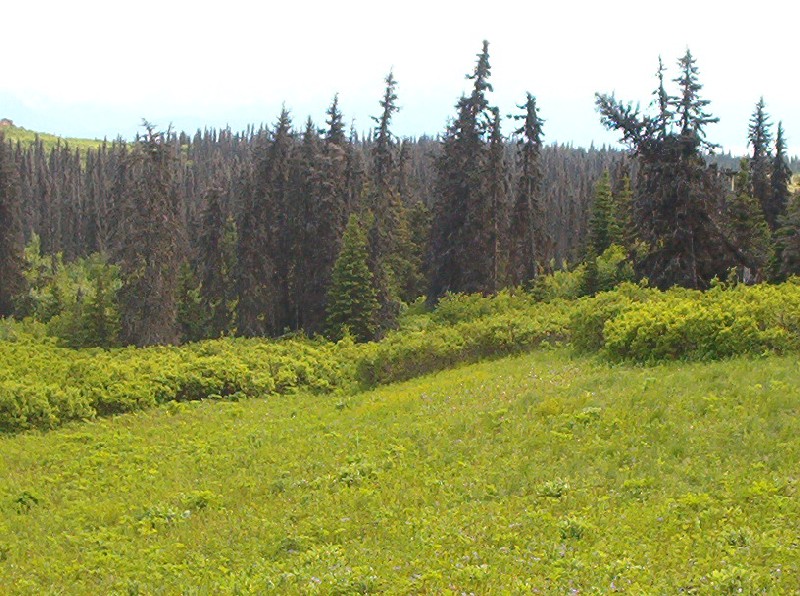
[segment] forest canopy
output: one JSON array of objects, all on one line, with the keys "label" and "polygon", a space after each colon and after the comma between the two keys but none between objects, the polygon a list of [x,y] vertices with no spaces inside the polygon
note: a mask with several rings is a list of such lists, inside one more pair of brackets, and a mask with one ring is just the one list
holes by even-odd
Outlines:
[{"label": "forest canopy", "polygon": [[455,102],[453,116],[439,137],[398,138],[391,129],[402,86],[389,71],[369,131],[362,135],[346,127],[338,96],[332,97],[323,126],[309,120],[299,124],[287,108],[271,124],[236,133],[228,129],[178,133],[145,123],[143,134],[132,142],[103,143],[95,147],[0,141],[0,315],[39,320],[68,346],[97,346],[171,344],[223,336],[279,336],[288,333],[323,334],[335,340],[352,333],[359,341],[380,338],[395,326],[399,313],[423,297],[430,305],[449,293],[493,294],[507,287],[525,287],[542,296],[556,287],[553,276],[579,272],[571,291],[589,295],[625,280],[647,281],[657,287],[707,288],[718,278],[749,283],[779,281],[800,272],[800,200],[791,190],[791,171],[783,125],[773,126],[763,97],[756,103],[751,121],[741,127],[752,153],[741,159],[719,154],[706,128],[716,120],[703,90],[696,58],[687,50],[672,76],[659,57],[649,112],[606,93],[595,96],[601,123],[618,133],[627,150],[546,145],[547,123],[531,91],[520,97],[516,113],[505,115],[493,104],[489,44],[484,42],[467,77],[470,89]]}]

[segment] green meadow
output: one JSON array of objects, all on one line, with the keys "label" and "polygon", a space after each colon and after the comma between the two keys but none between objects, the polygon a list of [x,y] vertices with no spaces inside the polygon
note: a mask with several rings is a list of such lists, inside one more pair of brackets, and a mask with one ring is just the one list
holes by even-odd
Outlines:
[{"label": "green meadow", "polygon": [[663,292],[629,283],[589,299],[548,298],[547,293],[501,292],[497,297],[449,296],[432,312],[417,304],[404,315],[401,328],[379,342],[361,344],[294,337],[281,340],[220,339],[173,347],[74,350],[61,346],[44,325],[29,321],[0,323],[0,592],[4,594],[168,594],[357,593],[550,594],[597,593],[662,594],[786,594],[800,590],[800,344],[800,284],[795,280],[779,286],[718,286],[705,293],[677,289]]},{"label": "green meadow", "polygon": [[739,358],[715,363],[673,363],[647,367],[609,363],[556,348],[460,368],[348,396],[297,394],[262,400],[173,402],[152,410],[0,438],[0,585],[10,594],[58,593],[197,594],[242,593],[612,593],[792,593],[800,584],[800,503],[797,495],[800,451],[800,369],[796,357]]}]

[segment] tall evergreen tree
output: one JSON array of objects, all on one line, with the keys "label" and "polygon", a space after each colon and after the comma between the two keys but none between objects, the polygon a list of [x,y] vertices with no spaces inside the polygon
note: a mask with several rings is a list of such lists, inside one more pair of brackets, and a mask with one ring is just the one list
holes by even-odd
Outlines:
[{"label": "tall evergreen tree", "polygon": [[483,204],[485,210],[482,231],[486,236],[485,245],[489,247],[487,270],[490,276],[486,281],[486,290],[490,292],[499,291],[506,265],[503,259],[507,240],[506,228],[507,214],[506,203],[508,199],[508,186],[506,177],[505,142],[501,129],[501,119],[499,109],[491,108],[492,116],[489,126],[488,151],[485,169],[484,182],[486,199]]},{"label": "tall evergreen tree", "polygon": [[[686,53],[678,62],[680,74],[674,81],[678,86],[678,95],[670,98],[676,125],[680,131],[685,153],[690,154],[694,153],[700,148],[715,148],[716,146],[706,141],[705,127],[709,124],[716,123],[719,119],[710,115],[704,110],[710,104],[709,100],[701,99],[700,94],[702,86],[699,82],[698,69],[696,61],[688,48]],[[660,112],[659,117],[663,117],[664,113]]]},{"label": "tall evergreen tree", "polygon": [[786,210],[789,198],[789,186],[791,182],[792,172],[787,162],[786,145],[782,121],[778,125],[775,146],[775,153],[772,161],[770,175],[770,197],[765,215],[768,222],[772,218],[777,225]]},{"label": "tall evergreen tree", "polygon": [[[271,284],[274,273],[274,266],[269,248],[272,240],[269,219],[272,211],[270,197],[255,190],[255,174],[250,168],[243,168],[240,174],[239,192],[241,192],[242,214],[237,226],[238,230],[236,257],[237,265],[236,283],[237,289],[237,304],[236,317],[238,334],[247,337],[265,336],[269,325],[268,314],[273,310],[274,290]],[[261,138],[259,144],[266,143],[266,139]]]},{"label": "tall evergreen tree", "polygon": [[24,286],[23,267],[24,246],[21,225],[21,216],[16,172],[13,155],[3,136],[0,131],[0,317],[9,316],[14,312],[14,299],[17,294],[21,293]]},{"label": "tall evergreen tree", "polygon": [[546,261],[545,247],[547,246],[544,211],[541,200],[541,185],[542,173],[541,169],[542,127],[544,122],[538,115],[535,98],[531,93],[527,93],[526,103],[518,107],[524,110],[524,114],[514,116],[515,120],[522,121],[521,126],[513,132],[517,137],[517,148],[521,169],[516,186],[509,233],[508,279],[511,285],[517,286],[534,280]]},{"label": "tall evergreen tree", "polygon": [[385,91],[380,103],[381,115],[373,118],[375,125],[371,183],[367,206],[372,214],[372,223],[369,232],[370,267],[372,271],[380,305],[379,322],[380,329],[387,329],[393,326],[399,312],[399,306],[397,280],[403,267],[399,248],[408,241],[408,232],[404,206],[396,185],[398,174],[395,145],[391,129],[392,116],[398,111],[396,89],[397,83],[391,71],[385,79]]},{"label": "tall evergreen tree", "polygon": [[334,98],[326,113],[328,117],[326,123],[328,127],[325,138],[327,142],[339,146],[343,146],[347,141],[347,137],[345,133],[345,129],[343,115],[339,107],[339,97],[337,92]]},{"label": "tall evergreen tree", "polygon": [[657,108],[658,112],[654,122],[657,134],[662,139],[666,137],[668,132],[668,128],[671,124],[674,114],[672,110],[672,103],[674,98],[671,98],[666,91],[664,85],[664,76],[666,69],[663,63],[661,56],[658,57],[658,67],[656,75],[659,83],[657,88],[653,93],[654,97],[653,102]]},{"label": "tall evergreen tree", "polygon": [[689,50],[679,61],[680,76],[674,80],[678,85],[678,93],[669,102],[671,119],[666,127],[660,121],[661,111],[657,117],[643,116],[629,104],[623,104],[612,96],[597,95],[597,105],[606,128],[621,131],[623,141],[629,144],[639,161],[639,170],[635,201],[635,215],[637,231],[646,245],[647,254],[638,264],[639,272],[663,289],[676,284],[696,288],[706,287],[715,276],[724,277],[729,267],[746,259],[724,234],[716,218],[716,205],[720,202],[723,191],[715,169],[706,166],[701,149],[715,147],[705,139],[705,126],[718,120],[705,111],[709,102],[700,98],[701,85],[698,80],[698,69]]},{"label": "tall evergreen tree", "polygon": [[726,230],[728,238],[742,253],[746,258],[746,262],[738,267],[740,279],[747,281],[758,279],[763,279],[764,270],[769,260],[771,244],[770,232],[759,203],[752,195],[752,183],[750,177],[749,160],[742,159],[740,169],[734,181],[734,190],[728,202],[726,217]]},{"label": "tall evergreen tree", "polygon": [[637,238],[634,220],[633,201],[633,194],[630,177],[626,172],[622,177],[621,183],[619,189],[613,196],[613,209],[615,216],[615,224],[612,229],[611,242],[625,248],[629,255],[635,246]]},{"label": "tall evergreen tree", "polygon": [[121,315],[121,338],[123,343],[141,346],[176,343],[179,337],[176,320],[179,266],[182,260],[181,243],[183,236],[174,175],[174,148],[170,142],[170,132],[158,133],[152,125],[145,123],[145,135],[135,143],[123,163],[122,175],[117,182],[117,194],[120,198],[120,222],[116,247],[117,260],[120,264],[123,284],[119,292]]},{"label": "tall evergreen tree", "polygon": [[289,216],[284,209],[288,204],[290,159],[294,144],[291,119],[288,110],[282,109],[271,140],[262,135],[257,145],[252,186],[246,192],[242,219],[239,229],[237,253],[238,269],[238,333],[245,336],[260,336],[280,333],[288,321],[288,263],[291,256],[291,247],[287,247],[289,237],[287,224]]},{"label": "tall evergreen tree", "polygon": [[457,102],[458,115],[448,128],[443,139],[441,155],[437,163],[438,179],[437,190],[438,200],[434,208],[431,244],[431,280],[428,298],[434,300],[447,292],[490,292],[496,287],[495,270],[496,247],[491,234],[493,213],[486,183],[489,135],[493,118],[486,95],[491,90],[488,42],[484,42],[473,73],[467,77],[473,84],[471,93]]},{"label": "tall evergreen tree", "polygon": [[777,246],[776,252],[779,256],[777,279],[785,279],[790,276],[800,276],[800,192],[795,192],[789,201],[786,212],[780,219],[780,226],[776,234]]},{"label": "tall evergreen tree", "polygon": [[749,165],[752,193],[759,203],[771,229],[774,229],[777,224],[777,215],[770,204],[770,191],[769,172],[771,163],[770,152],[771,137],[769,117],[765,110],[765,103],[762,96],[756,105],[754,113],[751,117],[748,132],[748,145],[753,148]]},{"label": "tall evergreen tree", "polygon": [[376,290],[373,284],[373,276],[368,264],[368,250],[366,232],[354,213],[350,218],[344,234],[341,251],[334,265],[327,303],[327,318],[326,325],[328,337],[335,340],[342,339],[346,328],[358,341],[367,341],[373,339],[377,328],[376,318],[379,307]]},{"label": "tall evergreen tree", "polygon": [[605,170],[595,186],[595,194],[589,226],[589,244],[594,255],[601,255],[613,242],[617,227],[611,185],[610,171]]},{"label": "tall evergreen tree", "polygon": [[336,96],[328,111],[328,127],[322,144],[318,143],[316,134],[307,127],[299,153],[296,175],[300,177],[295,186],[305,197],[297,200],[307,206],[307,214],[305,224],[305,265],[298,280],[303,298],[298,323],[309,333],[322,332],[324,327],[327,295],[334,263],[341,247],[341,240],[347,220],[349,195],[347,167],[350,144],[344,132],[343,117],[338,107]]},{"label": "tall evergreen tree", "polygon": [[398,281],[399,297],[406,303],[410,303],[422,296],[426,295],[428,273],[427,250],[430,238],[431,220],[431,215],[430,211],[423,202],[418,200],[406,211],[408,232],[406,240],[400,246],[400,262],[402,266],[398,274]]},{"label": "tall evergreen tree", "polygon": [[90,261],[90,281],[92,285],[92,291],[87,299],[83,322],[84,335],[87,345],[108,348],[117,344],[119,332],[119,313],[116,294],[118,282],[116,268],[107,264],[104,257],[95,257],[95,261]]},{"label": "tall evergreen tree", "polygon": [[230,289],[234,282],[233,272],[235,255],[235,246],[231,246],[230,229],[231,222],[224,216],[221,198],[222,190],[218,185],[213,185],[205,191],[205,206],[202,212],[199,249],[200,249],[199,263],[201,268],[200,291],[202,307],[207,316],[207,336],[216,338],[229,332],[232,326],[231,299]]}]

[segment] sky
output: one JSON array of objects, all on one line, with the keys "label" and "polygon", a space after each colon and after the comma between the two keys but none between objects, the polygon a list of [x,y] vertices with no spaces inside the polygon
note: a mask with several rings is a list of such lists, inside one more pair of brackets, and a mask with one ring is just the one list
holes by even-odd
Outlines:
[{"label": "sky", "polygon": [[570,2],[526,0],[365,2],[349,1],[161,1],[13,0],[0,8],[0,115],[25,128],[73,137],[133,137],[143,120],[191,132],[204,127],[243,129],[249,124],[272,123],[285,102],[299,128],[309,116],[321,126],[335,92],[346,117],[360,133],[370,128],[390,69],[394,72],[401,109],[392,128],[399,137],[442,133],[459,97],[469,86],[464,76],[472,70],[483,39],[489,40],[493,90],[489,100],[506,114],[515,112],[529,90],[536,97],[547,141],[580,146],[614,144],[618,136],[603,129],[594,107],[594,92],[613,92],[622,99],[649,104],[659,54],[670,68],[668,76],[677,76],[676,61],[689,47],[697,60],[704,96],[721,123],[708,127],[708,139],[737,154],[746,151],[748,118],[762,95],[773,121],[783,120],[791,155],[800,153],[800,83],[795,72],[800,56],[796,42],[800,11],[797,3],[772,0],[744,4],[713,0]]}]

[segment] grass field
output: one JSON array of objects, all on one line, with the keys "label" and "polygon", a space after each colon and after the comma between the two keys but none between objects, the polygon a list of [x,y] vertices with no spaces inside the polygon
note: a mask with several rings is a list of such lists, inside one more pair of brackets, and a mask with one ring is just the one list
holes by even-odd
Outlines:
[{"label": "grass field", "polygon": [[12,126],[0,128],[0,133],[2,133],[7,140],[14,143],[19,142],[25,146],[32,145],[38,136],[47,151],[59,145],[67,145],[73,149],[77,148],[83,151],[87,149],[95,149],[101,145],[104,141],[92,139],[64,138],[50,134],[31,131],[21,127]]},{"label": "grass field", "polygon": [[800,369],[796,357],[743,358],[707,364],[611,365],[595,357],[577,357],[565,349],[542,349],[526,355],[469,366],[351,396],[297,395],[233,402],[205,401],[167,405],[147,411],[0,438],[0,587],[9,594],[69,593],[188,594],[251,593],[528,593],[795,593],[800,585]]}]

